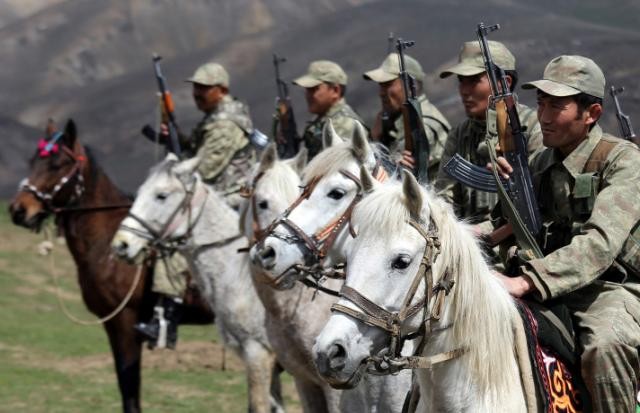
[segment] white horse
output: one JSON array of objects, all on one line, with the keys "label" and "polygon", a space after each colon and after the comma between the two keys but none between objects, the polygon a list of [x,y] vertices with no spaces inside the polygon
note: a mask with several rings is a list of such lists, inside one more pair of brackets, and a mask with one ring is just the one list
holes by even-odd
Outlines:
[{"label": "white horse", "polygon": [[[395,320],[400,337],[419,330],[424,323],[422,355],[426,369],[417,370],[420,389],[428,412],[527,412],[527,402],[521,382],[514,346],[514,329],[521,321],[514,301],[489,268],[469,226],[457,220],[450,206],[421,187],[410,174],[404,173],[403,183],[391,182],[376,186],[356,207],[352,219],[357,234],[347,258],[348,262],[346,285],[349,290],[341,300],[316,342],[314,349],[319,370],[333,384],[353,386],[367,365],[367,360],[373,360],[391,346],[389,332],[394,330],[393,323],[382,322],[381,314]],[[367,190],[375,185],[364,170],[361,178]],[[436,285],[438,293],[425,296]],[[408,311],[407,308],[421,309],[426,311]],[[425,290],[426,281],[432,284]],[[432,317],[431,322],[422,322]]]},{"label": "white horse", "polygon": [[[309,234],[328,227],[328,223],[337,221],[360,194],[359,167],[364,164],[373,171],[377,163],[374,148],[368,144],[365,133],[356,133],[350,143],[341,142],[331,127],[325,129],[324,144],[327,148],[310,163],[304,172],[307,182],[303,194],[309,190],[309,182],[315,182],[313,190],[289,213],[287,219]],[[260,275],[256,279],[284,289],[293,289],[279,292],[267,290],[263,293],[272,296],[271,300],[281,297],[279,312],[295,317],[295,324],[300,329],[296,332],[308,343],[315,338],[330,314],[329,308],[337,299],[320,293],[314,301],[308,301],[315,291],[294,282],[302,276],[295,270],[295,265],[316,265],[314,254],[308,255],[313,247],[301,242],[302,235],[294,232],[268,236],[252,249],[252,261],[255,272]],[[363,385],[358,386],[357,393],[346,391],[341,398],[341,411],[400,412],[411,381],[410,373],[406,371],[396,376],[378,377],[366,376]],[[344,262],[344,249],[350,237],[346,224],[336,228],[334,244],[317,245],[318,249],[326,247],[327,258],[325,265]],[[282,209],[276,209],[271,213],[273,218],[296,198],[296,193],[290,193],[289,198],[281,201]],[[322,286],[336,290],[340,288],[342,280],[328,279]],[[315,368],[305,372],[308,378],[311,371],[314,384],[328,388],[322,383]],[[310,344],[304,344],[304,352],[295,356],[310,360]],[[283,344],[291,350],[293,338],[284,336],[278,339]],[[265,173],[260,179],[265,188],[270,186]],[[261,188],[258,184],[253,192],[259,196]],[[260,222],[271,222],[266,216]],[[264,302],[268,312],[271,305]],[[288,227],[276,229],[285,232]],[[260,205],[260,198],[253,204]],[[246,223],[245,228],[251,227],[251,223]],[[277,354],[283,364],[282,355]]]},{"label": "white horse", "polygon": [[128,260],[136,260],[151,243],[160,243],[177,248],[188,260],[201,292],[216,313],[216,325],[225,344],[236,352],[246,363],[249,392],[249,412],[259,412],[282,411],[280,404],[270,393],[276,359],[267,337],[265,326],[265,310],[254,289],[249,271],[246,254],[238,254],[237,250],[247,243],[239,231],[239,214],[231,208],[219,194],[202,182],[200,176],[195,171],[200,160],[196,158],[181,162],[172,154],[168,154],[164,161],[152,169],[147,179],[140,188],[129,215],[122,223],[112,242],[112,246],[117,255]]}]

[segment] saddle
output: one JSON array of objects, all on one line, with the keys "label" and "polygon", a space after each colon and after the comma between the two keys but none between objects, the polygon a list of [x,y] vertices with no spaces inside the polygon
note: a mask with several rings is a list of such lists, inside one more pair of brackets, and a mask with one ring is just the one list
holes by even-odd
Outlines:
[{"label": "saddle", "polygon": [[[561,304],[547,303],[543,306],[536,302],[524,300],[517,300],[516,304],[522,319],[525,340],[521,340],[520,345],[523,345],[522,341],[526,341],[526,352],[531,365],[522,371],[529,372],[528,377],[523,377],[523,386],[527,394],[527,398],[530,411],[547,412],[552,413],[561,412],[574,413],[591,411],[589,394],[581,377],[579,359],[575,352],[575,344],[573,340],[573,328],[571,319],[568,309]],[[516,348],[517,353],[524,353],[525,350]],[[533,382],[533,386],[527,386],[526,381]],[[531,401],[534,397],[536,402]]]}]

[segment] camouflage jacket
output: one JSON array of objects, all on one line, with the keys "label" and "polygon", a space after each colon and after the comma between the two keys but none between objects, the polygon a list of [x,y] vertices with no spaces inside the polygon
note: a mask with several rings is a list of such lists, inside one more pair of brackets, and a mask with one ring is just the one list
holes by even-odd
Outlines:
[{"label": "camouflage jacket", "polygon": [[215,110],[207,114],[203,118],[193,130],[188,142],[188,148],[191,155],[197,154],[201,160],[198,170],[205,182],[213,186],[216,190],[225,195],[236,192],[247,180],[255,159],[255,154],[247,136],[253,131],[252,122],[246,105],[226,94]]},{"label": "camouflage jacket", "polygon": [[[429,160],[428,175],[431,182],[436,175],[443,152],[446,138],[451,127],[447,120],[435,106],[427,100],[425,93],[417,97],[420,103],[424,127],[429,144]],[[388,130],[384,130],[380,141],[387,146],[393,159],[397,162],[401,159],[401,154],[405,147],[404,140],[404,123],[403,118],[400,114],[393,122],[392,128]]]},{"label": "camouflage jacket", "polygon": [[[442,168],[455,153],[476,165],[484,167],[490,162],[489,153],[485,141],[488,131],[495,131],[495,111],[489,111],[490,124],[487,129],[487,122],[468,118],[452,130],[449,134],[446,141],[435,186],[440,195],[453,204],[458,217],[467,219],[470,223],[475,224],[488,220],[491,211],[496,204],[498,199],[497,194],[480,191],[465,186],[447,174]],[[530,155],[542,146],[542,139],[537,118],[536,112],[527,106],[518,104],[518,112],[522,126],[526,127],[525,134],[528,140],[528,148]]]},{"label": "camouflage jacket", "polygon": [[[522,271],[532,279],[543,300],[563,295],[590,284],[601,276],[612,277],[617,281],[626,280],[638,281],[638,262],[640,258],[640,246],[637,232],[640,215],[640,150],[633,144],[603,133],[597,124],[585,140],[565,158],[555,149],[547,148],[535,154],[530,161],[532,176],[546,230],[546,242],[542,245],[544,258],[531,260],[522,266]],[[616,144],[596,172],[585,173],[585,166],[600,139]]]},{"label": "camouflage jacket", "polygon": [[364,123],[360,116],[349,106],[342,97],[324,116],[318,116],[307,124],[303,133],[302,139],[305,146],[309,151],[308,155],[310,159],[314,157],[323,149],[322,136],[322,132],[327,119],[331,119],[334,129],[341,138],[346,139],[350,139],[354,130],[357,121],[364,126]]}]

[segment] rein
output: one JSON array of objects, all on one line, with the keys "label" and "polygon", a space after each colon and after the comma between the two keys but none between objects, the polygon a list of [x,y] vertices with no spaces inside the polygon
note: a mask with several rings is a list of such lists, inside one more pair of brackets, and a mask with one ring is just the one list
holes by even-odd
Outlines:
[{"label": "rein", "polygon": [[[416,220],[412,219],[408,222],[425,239],[426,244],[419,268],[403,301],[399,311],[395,312],[390,311],[373,302],[351,287],[343,285],[339,295],[353,304],[357,309],[337,303],[332,304],[331,311],[345,314],[368,325],[380,328],[388,332],[390,336],[389,346],[385,353],[367,358],[365,362],[370,362],[374,365],[369,369],[369,373],[380,374],[392,374],[403,369],[411,369],[420,368],[429,369],[439,363],[458,357],[464,353],[464,349],[457,349],[432,356],[402,356],[401,352],[404,342],[408,339],[423,337],[423,345],[427,334],[443,330],[451,326],[446,326],[435,330],[432,326],[432,322],[438,322],[441,316],[445,297],[449,294],[455,283],[448,272],[434,285],[433,280],[432,267],[440,251],[440,242],[435,225],[431,220],[430,230],[426,231]],[[423,317],[419,330],[403,335],[401,329],[404,322],[422,311]],[[419,286],[423,280],[425,285],[425,296],[412,305]],[[422,345],[417,348],[416,354],[421,349]]]}]

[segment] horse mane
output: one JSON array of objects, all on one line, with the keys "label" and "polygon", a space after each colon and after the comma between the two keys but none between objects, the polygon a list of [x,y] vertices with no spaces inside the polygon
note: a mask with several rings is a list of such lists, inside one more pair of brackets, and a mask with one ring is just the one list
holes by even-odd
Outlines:
[{"label": "horse mane", "polygon": [[299,180],[297,174],[293,168],[284,161],[278,160],[269,169],[265,170],[262,178],[256,184],[257,190],[267,183],[271,186],[273,190],[279,194],[285,199],[292,201],[299,195],[299,188],[291,185],[291,182]]},{"label": "horse mane", "polygon": [[[355,159],[351,141],[346,141],[336,145],[328,147],[315,156],[309,163],[304,170],[302,176],[303,185],[307,184],[314,178],[337,173],[340,169],[344,168],[347,163]],[[391,161],[389,153],[384,146],[378,143],[368,142],[373,151],[375,157],[388,172],[393,172],[390,168],[395,169],[395,164]]]},{"label": "horse mane", "polygon": [[[513,300],[497,278],[493,276],[484,255],[468,225],[455,217],[452,206],[432,192],[421,187],[423,205],[421,217],[424,226],[434,222],[441,242],[440,253],[433,266],[434,284],[448,271],[455,281],[455,286],[447,299],[442,321],[446,323],[452,322],[452,346],[466,348],[464,358],[471,382],[467,384],[476,388],[489,399],[496,399],[498,391],[512,385],[508,372],[512,371],[512,359],[505,356],[505,349],[513,348],[512,322],[518,317]],[[394,180],[390,180],[370,194],[356,206],[354,213],[354,223],[366,223],[367,231],[373,231],[380,236],[406,228],[410,215],[404,203],[402,184]]]}]

